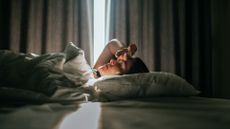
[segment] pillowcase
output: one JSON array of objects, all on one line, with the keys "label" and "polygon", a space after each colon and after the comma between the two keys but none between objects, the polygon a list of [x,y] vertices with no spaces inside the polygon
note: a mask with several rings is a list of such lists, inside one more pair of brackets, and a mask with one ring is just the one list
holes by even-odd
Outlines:
[{"label": "pillowcase", "polygon": [[77,79],[81,78],[80,79],[84,84],[88,79],[93,78],[93,75],[92,70],[85,58],[84,53],[84,51],[76,46],[71,42],[69,42],[66,46],[64,52],[66,55],[66,62],[63,67],[63,71],[67,74],[69,78]]},{"label": "pillowcase", "polygon": [[133,74],[118,76],[103,77],[96,82],[92,87],[93,92],[92,92],[94,97],[96,101],[102,101],[117,100],[131,98],[149,97],[156,96],[191,96],[198,95],[199,91],[195,89],[192,85],[182,78],[174,74],[166,72],[153,72],[149,73],[143,73]]}]

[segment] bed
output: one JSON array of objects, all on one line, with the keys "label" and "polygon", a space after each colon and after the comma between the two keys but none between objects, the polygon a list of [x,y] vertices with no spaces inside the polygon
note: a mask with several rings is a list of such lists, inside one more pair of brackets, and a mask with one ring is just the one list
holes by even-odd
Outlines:
[{"label": "bed", "polygon": [[71,43],[66,46],[64,53],[56,53],[40,55],[30,54],[20,54],[5,50],[0,51],[0,99],[1,103],[0,110],[0,129],[95,129],[153,129],[185,129],[226,129],[230,128],[230,100],[223,99],[199,97],[200,92],[196,89],[184,79],[174,74],[165,72],[155,72],[116,76],[108,76],[97,79],[93,79],[91,75],[90,68],[84,57],[84,52]]},{"label": "bed", "polygon": [[49,103],[37,105],[29,105],[21,107],[9,107],[1,108],[0,119],[1,129],[26,129],[30,128],[37,129],[105,129],[151,129],[155,128],[158,129],[185,129],[229,129],[230,125],[230,100],[198,97],[155,97],[153,98],[126,100],[122,100],[110,102],[85,102],[80,104],[75,102],[69,103]]}]

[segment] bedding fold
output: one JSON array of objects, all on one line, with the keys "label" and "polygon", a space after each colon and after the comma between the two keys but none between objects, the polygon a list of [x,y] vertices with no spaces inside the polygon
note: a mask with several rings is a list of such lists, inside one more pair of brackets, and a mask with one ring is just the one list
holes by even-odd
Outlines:
[{"label": "bedding fold", "polygon": [[[48,97],[53,95],[59,87],[77,87],[81,86],[81,83],[75,80],[75,82],[66,76],[68,76],[62,70],[63,66],[65,62],[65,53],[54,53],[46,54],[39,56],[32,57],[22,53],[15,53],[11,51],[7,50],[0,50],[0,87],[4,87],[12,88],[19,91],[29,93],[29,91],[32,92],[40,94]],[[10,90],[8,88],[8,91],[13,91],[12,89]],[[5,91],[1,92],[5,92],[6,88],[5,89],[3,88]],[[13,93],[16,94],[16,92]]]}]

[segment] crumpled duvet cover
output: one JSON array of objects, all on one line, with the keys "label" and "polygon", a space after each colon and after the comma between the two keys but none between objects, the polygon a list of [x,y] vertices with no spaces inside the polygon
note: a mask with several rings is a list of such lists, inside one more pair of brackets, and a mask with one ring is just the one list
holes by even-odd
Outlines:
[{"label": "crumpled duvet cover", "polygon": [[[56,95],[52,98],[63,96],[69,91],[64,90],[66,93],[60,92],[60,88],[63,92],[63,89],[66,88],[73,91],[76,91],[75,96],[79,95],[81,96],[79,92],[77,92],[77,88],[82,85],[80,78],[80,76],[76,76],[72,78],[66,74],[68,73],[63,72],[63,65],[66,59],[66,53],[54,53],[46,54],[39,56],[31,56],[31,54],[14,53],[14,52],[7,50],[1,50],[0,53],[0,99],[3,100],[24,100],[22,101],[29,100],[47,100],[54,95]],[[56,91],[59,91],[57,95]]]}]

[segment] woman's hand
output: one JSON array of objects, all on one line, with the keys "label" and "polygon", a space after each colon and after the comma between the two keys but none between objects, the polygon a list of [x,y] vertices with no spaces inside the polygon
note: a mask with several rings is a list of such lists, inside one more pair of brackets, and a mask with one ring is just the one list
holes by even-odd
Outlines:
[{"label": "woman's hand", "polygon": [[132,43],[127,47],[129,48],[127,48],[130,55],[131,56],[133,56],[137,50],[137,46],[133,43]]},{"label": "woman's hand", "polygon": [[116,59],[117,58],[120,56],[125,54],[125,53],[129,55],[129,56],[133,56],[137,50],[137,49],[136,45],[132,43],[132,44],[129,45],[128,48],[124,48],[117,51],[115,55]]},{"label": "woman's hand", "polygon": [[119,56],[126,54],[124,53],[128,53],[128,48],[125,48],[118,50],[115,55],[116,58],[121,57]]}]

